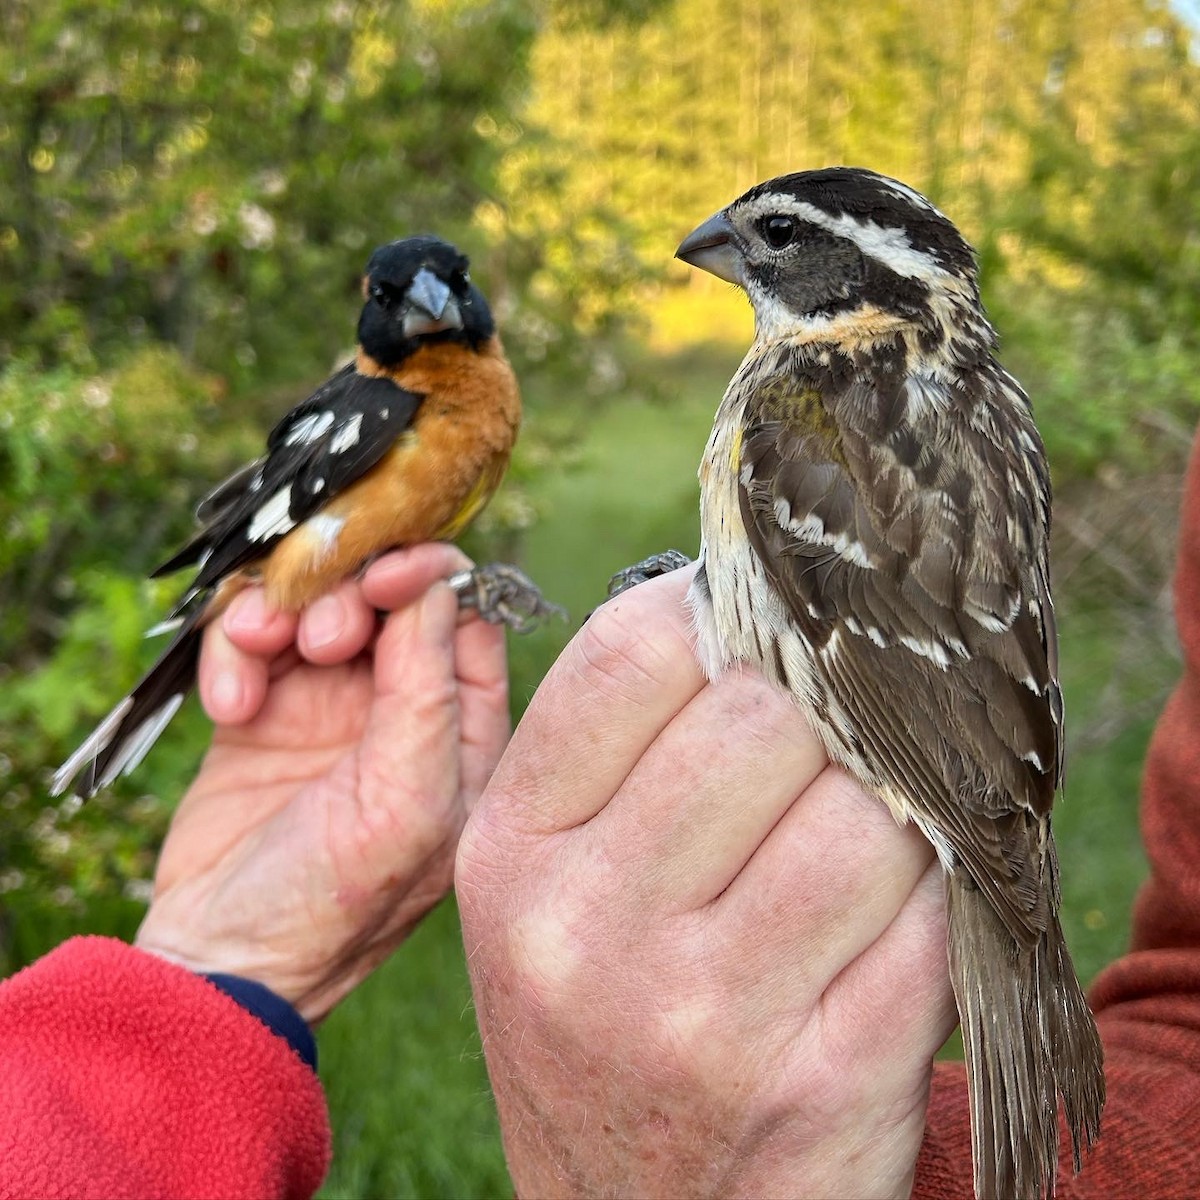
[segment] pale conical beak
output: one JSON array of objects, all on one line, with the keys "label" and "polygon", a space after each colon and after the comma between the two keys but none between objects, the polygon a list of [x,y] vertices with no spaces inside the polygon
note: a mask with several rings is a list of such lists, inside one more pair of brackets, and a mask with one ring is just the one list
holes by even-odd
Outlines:
[{"label": "pale conical beak", "polygon": [[742,285],[744,260],[735,243],[735,230],[724,213],[718,213],[693,230],[679,246],[675,257],[733,284]]},{"label": "pale conical beak", "polygon": [[422,268],[416,274],[405,295],[406,307],[403,318],[403,331],[406,336],[411,337],[445,330],[462,328],[462,318],[458,303],[454,299],[448,285],[427,268]]}]

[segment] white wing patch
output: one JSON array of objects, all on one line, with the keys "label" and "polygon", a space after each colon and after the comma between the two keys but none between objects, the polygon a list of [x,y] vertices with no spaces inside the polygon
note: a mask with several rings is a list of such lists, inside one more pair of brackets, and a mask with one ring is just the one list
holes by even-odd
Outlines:
[{"label": "white wing patch", "polygon": [[297,421],[289,431],[285,440],[285,445],[311,444],[324,435],[332,425],[334,418],[333,412],[328,411],[306,415]]},{"label": "white wing patch", "polygon": [[900,635],[899,643],[914,653],[933,662],[936,666],[943,670],[948,668],[950,661],[946,648],[936,641],[922,641],[907,635]]},{"label": "white wing patch", "polygon": [[968,600],[964,600],[963,607],[963,612],[984,629],[989,632],[998,634],[1006,632],[1011,626],[1017,612],[1012,612],[1007,620],[982,608]]},{"label": "white wing patch", "polygon": [[247,536],[250,541],[260,541],[285,534],[296,526],[289,514],[291,498],[291,485],[285,485],[270,497],[256,512],[247,532]]},{"label": "white wing patch", "polygon": [[330,452],[335,454],[342,453],[356,445],[359,440],[363,416],[362,413],[356,413],[342,424],[332,439],[329,446]]},{"label": "white wing patch", "polygon": [[318,513],[304,523],[303,530],[315,544],[314,557],[318,562],[327,557],[336,545],[338,537],[346,522],[346,518],[325,513]]},{"label": "white wing patch", "polygon": [[830,533],[821,519],[813,513],[808,513],[799,521],[793,519],[790,508],[782,497],[775,502],[775,515],[780,525],[802,539],[829,547],[845,561],[865,569],[874,569],[875,565],[861,543],[847,537],[842,533]]}]

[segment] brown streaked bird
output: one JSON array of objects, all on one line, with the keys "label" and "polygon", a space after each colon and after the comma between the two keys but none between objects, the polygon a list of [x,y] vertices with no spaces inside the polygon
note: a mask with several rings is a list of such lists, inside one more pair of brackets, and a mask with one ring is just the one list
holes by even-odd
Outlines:
[{"label": "brown streaked bird", "polygon": [[[374,251],[366,267],[356,357],[283,417],[268,437],[265,454],[233,474],[204,498],[196,511],[201,530],[153,574],[157,576],[195,564],[194,580],[162,628],[175,635],[155,665],[58,770],[51,789],[87,797],[137,766],[194,686],[203,628],[249,583],[262,582],[271,605],[296,612],[391,547],[457,537],[486,504],[504,476],[521,418],[520,394],[485,298],[469,278],[467,257],[441,239],[424,235],[395,241]],[[488,618],[522,628],[553,609],[515,568],[496,563],[452,580],[462,603],[475,606]]]},{"label": "brown streaked bird", "polygon": [[973,252],[950,221],[914,189],[871,171],[841,167],[783,176],[754,187],[694,231],[678,248],[678,257],[744,289],[755,311],[755,341],[724,395],[700,469],[702,536],[700,564],[691,592],[703,668],[714,678],[735,662],[750,662],[792,695],[834,759],[931,842],[945,871],[951,976],[961,1019],[969,1079],[976,1196],[1026,1199],[1053,1194],[1059,1157],[1059,1099],[1073,1143],[1075,1169],[1098,1133],[1105,1092],[1101,1044],[1064,941],[1051,807],[1063,774],[1063,708],[1048,557],[1051,500],[1048,468],[1026,394],[994,358],[996,339],[981,302]]}]

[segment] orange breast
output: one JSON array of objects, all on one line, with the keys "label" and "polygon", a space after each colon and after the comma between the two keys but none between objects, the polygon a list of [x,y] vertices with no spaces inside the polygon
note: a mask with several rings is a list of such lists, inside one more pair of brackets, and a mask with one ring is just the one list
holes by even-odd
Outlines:
[{"label": "orange breast", "polygon": [[412,426],[373,469],[334,498],[316,516],[298,526],[281,541],[262,565],[262,576],[272,603],[287,609],[299,609],[357,570],[369,559],[397,545],[456,537],[491,498],[507,467],[521,417],[517,381],[495,337],[478,354],[455,344],[426,347],[416,352],[392,377],[402,386],[424,396]]}]

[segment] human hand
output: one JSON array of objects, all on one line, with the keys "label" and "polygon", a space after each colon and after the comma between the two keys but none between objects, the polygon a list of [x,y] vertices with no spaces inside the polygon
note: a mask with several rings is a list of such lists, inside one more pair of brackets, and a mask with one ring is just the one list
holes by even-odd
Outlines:
[{"label": "human hand", "polygon": [[206,633],[199,674],[200,697],[216,724],[212,745],[194,782],[178,807],[159,861],[152,904],[137,936],[137,945],[198,971],[231,973],[260,981],[291,1002],[311,1024],[321,1019],[398,945],[451,884],[455,846],[466,815],[501,754],[509,732],[504,631],[475,618],[459,623],[457,599],[442,580],[470,563],[452,545],[430,544],[391,553],[297,617],[266,609],[261,589],[247,590]]},{"label": "human hand", "polygon": [[456,887],[480,1024],[511,1172],[519,1195],[758,1196],[908,1196],[921,1140],[932,1058],[956,1022],[947,971],[941,873],[924,838],[896,826],[885,809],[833,766],[791,702],[754,674],[733,674],[710,687],[697,667],[683,598],[691,569],[637,587],[598,610],[547,675],[459,843]]}]

